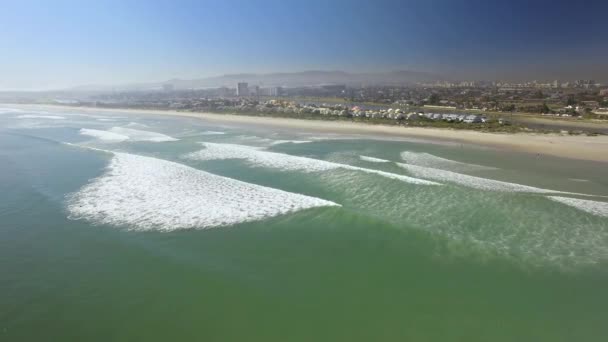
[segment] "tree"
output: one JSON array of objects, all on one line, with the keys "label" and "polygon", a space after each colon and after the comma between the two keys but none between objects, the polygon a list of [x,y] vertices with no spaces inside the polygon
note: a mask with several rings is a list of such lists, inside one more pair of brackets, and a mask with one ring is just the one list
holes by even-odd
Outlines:
[{"label": "tree", "polygon": [[434,105],[439,103],[440,99],[439,95],[435,93],[433,93],[429,98],[429,103]]},{"label": "tree", "polygon": [[514,111],[516,109],[514,104],[508,104],[510,105],[505,105],[502,109],[502,111],[509,112]]},{"label": "tree", "polygon": [[541,113],[550,113],[551,111],[551,110],[547,105],[546,103],[543,103],[541,111]]},{"label": "tree", "polygon": [[571,96],[569,96],[567,100],[567,105],[569,105],[573,106],[577,104],[577,102],[575,98]]}]

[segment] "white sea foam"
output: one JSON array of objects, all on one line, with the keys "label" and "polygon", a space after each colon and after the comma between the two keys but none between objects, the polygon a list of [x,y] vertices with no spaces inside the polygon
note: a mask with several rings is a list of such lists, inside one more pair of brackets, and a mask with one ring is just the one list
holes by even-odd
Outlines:
[{"label": "white sea foam", "polygon": [[113,122],[123,120],[120,118],[99,118],[95,120],[98,120],[96,121],[109,122]]},{"label": "white sea foam", "polygon": [[126,127],[130,127],[145,128],[149,128],[149,126],[141,123],[133,122],[129,122],[126,126]]},{"label": "white sea foam", "polygon": [[603,202],[573,198],[566,197],[552,196],[548,196],[549,199],[559,202],[566,205],[571,206],[583,211],[599,216],[608,217],[608,202]]},{"label": "white sea foam", "polygon": [[73,114],[69,114],[69,115],[81,117],[97,119],[101,119],[116,118],[114,117],[110,117],[106,115],[97,115],[80,113],[77,113]]},{"label": "white sea foam", "polygon": [[242,141],[246,144],[255,144],[265,146],[271,146],[290,143],[295,144],[302,144],[314,142],[311,140],[286,140],[282,139],[274,140],[270,138],[259,137],[259,136],[240,135],[240,136],[235,137]]},{"label": "white sea foam", "polygon": [[154,230],[169,231],[179,229],[217,227],[258,220],[314,207],[337,206],[338,204],[325,200],[248,183],[212,174],[177,163],[154,158],[122,153],[115,153],[105,173],[69,197],[67,206],[71,218],[89,220],[96,223],[126,226],[136,230]]},{"label": "white sea foam", "polygon": [[83,128],[78,132],[82,135],[85,135],[94,137],[104,141],[118,142],[128,140],[129,138],[128,136],[104,130],[88,129]]},{"label": "white sea foam", "polygon": [[420,166],[398,163],[396,164],[405,169],[417,177],[425,178],[439,181],[456,183],[465,186],[482,190],[500,191],[507,192],[551,193],[573,194],[575,193],[571,193],[539,188],[520,184],[501,181],[478,177],[457,173],[455,172]]},{"label": "white sea foam", "polygon": [[200,134],[205,135],[224,135],[225,133],[226,132],[216,131],[203,131],[205,132],[201,132]]},{"label": "white sea foam", "polygon": [[421,179],[411,177],[377,170],[364,168],[316,159],[260,150],[247,146],[230,144],[202,143],[205,148],[199,151],[187,154],[183,157],[191,159],[202,160],[243,159],[254,166],[272,168],[289,171],[318,172],[332,170],[341,169],[358,171],[373,174],[414,184],[427,185],[439,185],[438,183]]},{"label": "white sea foam", "polygon": [[497,168],[460,162],[440,157],[427,153],[422,153],[405,151],[401,153],[401,158],[408,164],[453,171],[468,171],[489,170],[493,170]]},{"label": "white sea foam", "polygon": [[24,112],[23,110],[15,108],[0,107],[0,114],[13,113],[20,113]]},{"label": "white sea foam", "polygon": [[16,117],[19,119],[43,119],[58,120],[62,120],[66,119],[66,118],[62,116],[52,115],[47,115],[27,114],[23,114],[25,115],[20,115]]},{"label": "white sea foam", "polygon": [[101,121],[111,121],[128,119],[128,117],[122,116],[117,116],[106,114],[95,114],[75,113],[67,113],[67,115],[91,118]]},{"label": "white sea foam", "polygon": [[250,144],[264,146],[269,146],[273,141],[272,139],[259,137],[259,136],[242,135],[234,137],[237,139],[248,145]]},{"label": "white sea foam", "polygon": [[377,158],[361,155],[360,154],[359,158],[364,161],[376,163],[384,163],[391,162],[388,160]]},{"label": "white sea foam", "polygon": [[80,134],[94,137],[104,141],[111,141],[115,142],[124,141],[147,141],[156,142],[177,141],[178,139],[159,133],[128,128],[120,127],[114,127],[109,130],[83,129],[80,130]]},{"label": "white sea foam", "polygon": [[276,140],[272,142],[271,145],[276,145],[289,143],[296,144],[301,144],[310,143],[313,141],[307,140]]},{"label": "white sea foam", "polygon": [[177,141],[178,139],[171,137],[167,135],[155,132],[134,129],[130,128],[120,127],[113,127],[108,131],[115,133],[128,136],[130,141],[145,141],[158,142]]}]

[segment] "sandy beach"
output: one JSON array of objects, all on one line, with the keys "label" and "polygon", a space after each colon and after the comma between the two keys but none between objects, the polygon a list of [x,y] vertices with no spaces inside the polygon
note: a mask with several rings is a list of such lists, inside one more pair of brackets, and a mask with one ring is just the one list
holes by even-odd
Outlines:
[{"label": "sandy beach", "polygon": [[252,125],[290,129],[294,129],[304,133],[312,133],[316,132],[368,136],[375,139],[418,138],[465,143],[469,143],[501,149],[508,149],[543,155],[549,155],[573,159],[608,162],[608,136],[587,136],[583,135],[520,133],[516,134],[486,133],[476,131],[380,125],[340,121],[308,120],[285,118],[258,117],[254,116],[159,110],[110,109],[102,108],[49,105],[18,105],[19,107],[43,110],[63,110],[93,112],[129,112],[141,114],[178,116],[202,119],[206,121],[219,124]]}]

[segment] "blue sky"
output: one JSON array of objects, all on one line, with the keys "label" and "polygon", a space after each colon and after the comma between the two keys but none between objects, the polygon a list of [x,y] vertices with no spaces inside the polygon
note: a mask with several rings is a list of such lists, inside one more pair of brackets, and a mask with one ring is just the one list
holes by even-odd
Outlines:
[{"label": "blue sky", "polygon": [[135,82],[160,81],[172,78],[195,78],[230,73],[317,70],[382,71],[405,69],[435,72],[452,78],[465,79],[517,79],[592,78],[608,81],[608,1],[471,1],[458,0],[294,1],[287,0],[173,1],[53,1],[3,0],[0,15],[0,88],[41,89],[86,84],[115,84]]}]

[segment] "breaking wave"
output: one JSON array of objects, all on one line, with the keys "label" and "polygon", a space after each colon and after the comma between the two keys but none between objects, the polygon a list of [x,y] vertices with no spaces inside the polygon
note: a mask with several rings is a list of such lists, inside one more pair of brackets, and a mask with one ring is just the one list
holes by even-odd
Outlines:
[{"label": "breaking wave", "polygon": [[276,140],[271,143],[271,145],[276,145],[289,143],[296,144],[301,144],[310,143],[313,141],[307,140]]},{"label": "breaking wave", "polygon": [[66,118],[62,116],[52,115],[41,115],[27,114],[23,114],[25,115],[20,115],[16,117],[19,119],[43,119],[58,120],[62,120],[66,119]]},{"label": "breaking wave", "polygon": [[98,139],[104,141],[118,142],[128,140],[129,138],[128,136],[111,132],[110,131],[91,129],[87,129],[83,128],[78,132],[82,135],[85,135],[97,138]]},{"label": "breaking wave", "polygon": [[293,171],[316,172],[341,169],[358,171],[373,174],[414,184],[427,185],[439,185],[439,183],[398,174],[337,163],[305,157],[295,156],[279,153],[261,150],[247,146],[230,144],[206,143],[201,143],[205,148],[202,150],[184,155],[185,158],[197,160],[212,160],[235,159],[242,159],[255,166],[262,167],[273,168],[285,171]]},{"label": "breaking wave", "polygon": [[361,160],[376,163],[384,163],[391,162],[388,160],[377,158],[366,156],[360,155],[359,157]]},{"label": "breaking wave", "polygon": [[145,128],[149,128],[149,126],[148,125],[136,122],[129,122],[126,126],[126,127],[130,127]]},{"label": "breaking wave", "polygon": [[125,135],[129,137],[129,140],[136,141],[143,141],[160,142],[175,141],[180,140],[170,136],[160,133],[135,129],[122,127],[113,127],[108,131],[115,133]]},{"label": "breaking wave", "polygon": [[224,135],[225,133],[226,132],[216,131],[205,131],[200,134],[205,135]]},{"label": "breaking wave", "polygon": [[417,177],[432,179],[437,181],[450,182],[469,187],[482,190],[486,190],[508,192],[548,193],[576,194],[572,193],[545,189],[519,184],[472,176],[454,172],[427,167],[425,167],[400,163],[396,163],[398,166],[403,168]]},{"label": "breaking wave", "polygon": [[124,118],[120,118],[116,117],[118,118],[100,118],[96,119],[97,121],[108,122],[113,122],[120,121]]},{"label": "breaking wave", "polygon": [[565,210],[558,204],[547,200],[542,195],[524,195],[514,192],[477,191],[463,187],[420,187],[371,186],[373,179],[363,181],[358,177],[344,177],[339,174],[329,174],[333,179],[324,185],[330,191],[343,194],[340,203],[346,208],[354,208],[358,212],[390,222],[397,226],[428,232],[447,244],[446,250],[436,252],[460,257],[466,255],[476,258],[502,258],[523,266],[555,267],[564,270],[571,270],[608,261],[608,226],[602,217],[596,219],[588,215],[571,215],[573,210]]},{"label": "breaking wave", "polygon": [[178,139],[159,133],[128,128],[120,127],[114,127],[109,130],[81,129],[80,134],[94,137],[104,141],[111,141],[116,142],[129,140],[132,141],[145,141],[158,142],[177,141]]},{"label": "breaking wave", "polygon": [[0,107],[0,114],[13,113],[20,113],[24,112],[23,110],[14,108]]},{"label": "breaking wave", "polygon": [[420,153],[416,152],[405,151],[401,153],[401,158],[408,164],[426,167],[455,171],[471,171],[490,170],[494,170],[497,168],[480,165],[464,163],[440,157],[424,152]]},{"label": "breaking wave", "polygon": [[608,202],[603,202],[573,198],[566,197],[552,196],[547,197],[552,200],[578,209],[591,214],[599,216],[608,217]]},{"label": "breaking wave", "polygon": [[68,197],[67,208],[71,219],[83,219],[102,224],[127,226],[135,230],[151,230],[170,231],[180,229],[217,227],[258,220],[314,207],[339,206],[334,202],[248,183],[212,174],[170,161],[124,153],[113,153],[114,155],[105,173],[75,193]]}]

